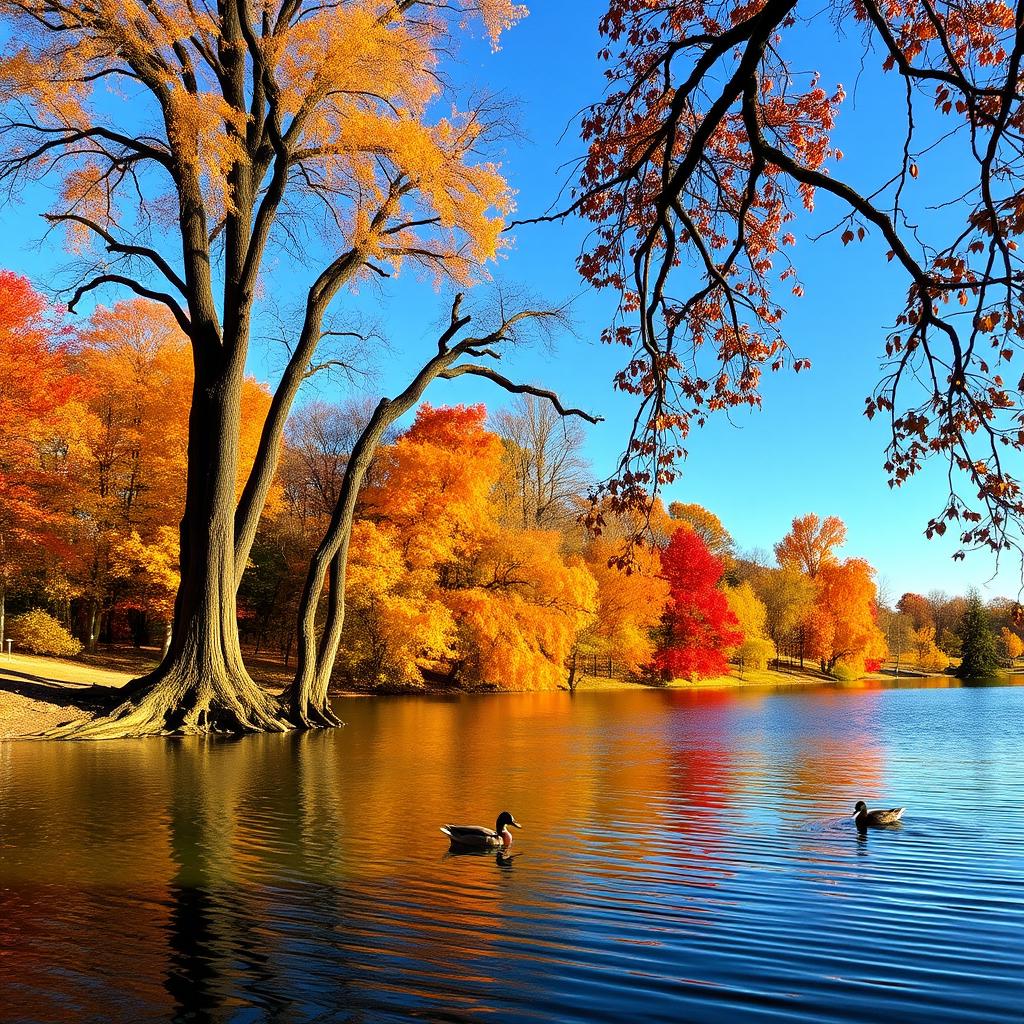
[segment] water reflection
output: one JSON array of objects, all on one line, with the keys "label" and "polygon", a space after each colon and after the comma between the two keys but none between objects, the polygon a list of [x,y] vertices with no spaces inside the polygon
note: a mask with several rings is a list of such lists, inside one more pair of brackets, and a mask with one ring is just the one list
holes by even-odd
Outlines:
[{"label": "water reflection", "polygon": [[[771,694],[667,691],[435,700],[399,698],[347,702],[345,731],[216,742],[0,745],[0,968],[4,976],[2,1020],[458,1020],[494,1015],[519,1019],[602,1020],[678,1019],[1012,1020],[1023,992],[1024,909],[1021,904],[1024,785],[1016,765],[1024,734],[1024,689],[867,689]],[[510,806],[529,824],[511,850],[450,851],[437,828],[452,817],[486,820]],[[858,799],[910,805],[904,828],[860,836],[847,813]],[[492,763],[496,735],[503,736],[501,771]],[[964,823],[982,805],[985,818]]]}]

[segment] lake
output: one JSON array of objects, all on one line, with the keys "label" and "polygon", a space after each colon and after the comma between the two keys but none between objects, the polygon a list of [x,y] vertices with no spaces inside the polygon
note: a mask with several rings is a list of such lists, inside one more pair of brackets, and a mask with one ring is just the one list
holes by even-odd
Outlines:
[{"label": "lake", "polygon": [[[579,1021],[1015,1021],[1024,1014],[1024,687],[958,687],[945,681],[939,686],[741,691],[671,691],[342,699],[336,704],[348,727],[330,734],[96,744],[0,743],[0,1020],[7,1021]],[[492,823],[506,807],[523,823],[509,857],[449,854],[441,823]],[[859,798],[879,806],[908,805],[904,827],[859,837],[849,816]]]}]

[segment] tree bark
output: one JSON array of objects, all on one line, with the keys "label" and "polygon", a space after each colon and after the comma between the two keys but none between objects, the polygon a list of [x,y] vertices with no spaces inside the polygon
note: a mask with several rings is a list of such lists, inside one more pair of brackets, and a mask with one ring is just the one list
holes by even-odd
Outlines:
[{"label": "tree bark", "polygon": [[[386,429],[413,403],[391,402],[385,399],[380,402],[356,444],[346,466],[339,495],[328,530],[311,558],[299,608],[297,636],[297,661],[295,678],[284,696],[292,721],[306,727],[335,725],[339,722],[329,706],[328,690],[344,622],[345,610],[345,586],[348,550],[359,490]],[[316,614],[328,569],[330,573],[330,588],[327,620],[319,644],[316,632]]]},{"label": "tree bark", "polygon": [[243,369],[241,358],[228,356],[213,346],[196,346],[196,371],[190,418],[185,513],[181,525],[181,582],[176,601],[169,649],[155,671],[129,685],[128,698],[107,716],[86,723],[57,728],[52,734],[77,739],[96,739],[159,734],[196,734],[215,732],[284,731],[289,727],[275,699],[250,678],[244,666],[239,641],[235,593],[234,542],[235,485],[238,461],[237,439]]}]

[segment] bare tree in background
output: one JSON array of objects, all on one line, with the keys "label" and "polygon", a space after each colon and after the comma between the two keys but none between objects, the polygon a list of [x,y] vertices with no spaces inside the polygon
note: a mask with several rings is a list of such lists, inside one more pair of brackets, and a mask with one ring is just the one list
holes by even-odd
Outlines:
[{"label": "bare tree in background", "polygon": [[503,502],[509,521],[525,529],[560,529],[579,516],[579,499],[592,485],[592,477],[589,464],[583,455],[584,433],[578,424],[558,414],[551,404],[531,395],[518,397],[510,409],[497,413],[493,419],[493,427],[505,443],[509,473],[499,490],[499,500]]}]

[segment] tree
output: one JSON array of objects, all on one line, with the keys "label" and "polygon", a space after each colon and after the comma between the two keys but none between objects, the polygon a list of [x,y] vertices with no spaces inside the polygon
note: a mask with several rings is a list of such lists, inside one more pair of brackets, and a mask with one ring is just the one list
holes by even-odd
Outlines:
[{"label": "tree", "polygon": [[670,595],[664,621],[664,637],[655,659],[658,668],[675,676],[694,679],[724,674],[727,670],[726,652],[741,643],[743,638],[725,595],[718,587],[724,571],[721,560],[712,555],[696,532],[681,528],[674,533],[661,558],[662,572],[669,584]]},{"label": "tree", "polygon": [[931,601],[927,598],[921,595],[907,592],[902,595],[897,605],[900,612],[908,617],[914,630],[919,630],[926,627],[935,625],[934,614]]},{"label": "tree", "polygon": [[455,616],[459,638],[454,648],[459,677],[467,683],[482,683],[508,689],[555,689],[566,682],[566,665],[581,630],[595,617],[598,587],[579,555],[564,559],[559,555],[560,537],[554,532],[533,530],[514,533],[506,531],[494,532],[475,557],[470,584],[445,593],[444,600]]},{"label": "tree", "polygon": [[820,660],[822,672],[834,673],[840,664],[853,676],[862,675],[867,664],[880,661],[886,654],[885,640],[876,623],[874,571],[863,559],[848,559],[842,562],[824,562],[816,578],[816,599],[808,618],[808,628],[811,652]]},{"label": "tree", "polygon": [[[178,560],[178,539],[171,545],[166,530],[178,531],[184,504],[182,483],[187,471],[187,441],[193,370],[187,339],[163,304],[139,299],[96,308],[77,337],[72,364],[78,376],[89,384],[80,431],[73,492],[72,555],[65,560],[72,581],[87,607],[84,634],[90,647],[96,643],[102,623],[120,607],[145,614],[147,599],[157,602],[152,611],[166,627],[165,636],[170,636],[170,618],[161,589],[143,570],[137,576],[116,560],[118,547],[132,548],[131,535],[138,534],[139,544]],[[242,380],[237,444],[239,457],[235,493],[239,493],[256,456],[260,432],[270,400],[266,390],[249,376]]]},{"label": "tree", "polygon": [[899,674],[903,654],[909,650],[915,637],[911,619],[901,612],[895,612],[891,610],[880,611],[880,625],[883,630],[889,655],[895,661],[895,673]]},{"label": "tree", "polygon": [[912,641],[915,649],[918,666],[925,671],[932,672],[943,672],[949,666],[949,658],[944,652],[940,650],[935,641],[935,627],[930,625],[925,625],[913,632]]},{"label": "tree", "polygon": [[961,661],[956,673],[959,677],[968,679],[989,677],[995,674],[998,667],[998,657],[995,636],[991,629],[986,612],[977,591],[972,590],[967,594],[966,607],[960,624],[961,654]]},{"label": "tree", "polygon": [[[355,0],[340,6],[293,0],[264,4],[226,0],[214,16],[195,4],[115,2],[89,6],[58,0],[0,3],[8,47],[0,65],[4,87],[0,126],[5,145],[0,178],[9,189],[42,176],[55,175],[50,222],[67,227],[73,246],[105,249],[100,272],[82,279],[70,297],[70,309],[95,289],[116,286],[165,304],[190,342],[194,364],[181,551],[181,574],[171,648],[157,670],[137,683],[111,717],[67,731],[81,737],[221,730],[283,730],[290,724],[276,703],[245,671],[238,640],[236,593],[275,473],[285,419],[302,382],[326,361],[315,358],[332,301],[347,284],[413,263],[438,278],[467,284],[496,253],[511,194],[494,163],[478,156],[498,116],[486,99],[435,121],[433,111],[457,101],[438,65],[471,15],[479,15],[493,40],[525,11],[509,0],[449,4]],[[263,426],[256,459],[236,503],[241,393],[255,305],[274,245],[297,266],[310,265],[318,251],[327,255],[312,271],[302,319]],[[320,236],[321,245],[308,246],[300,221]],[[106,88],[113,79],[131,84],[121,92]]]},{"label": "tree", "polygon": [[[767,632],[775,647],[775,657],[781,657],[785,646],[797,650],[802,661],[804,654],[804,625],[814,602],[814,584],[797,566],[788,566],[777,569],[764,568],[753,575],[753,584],[758,596],[765,606]],[[795,636],[796,645],[789,644]]]},{"label": "tree", "polygon": [[176,531],[166,526],[159,528],[153,543],[145,543],[134,529],[128,537],[120,541],[113,550],[111,574],[117,578],[131,582],[131,596],[128,601],[140,611],[153,615],[164,624],[164,653],[170,647],[174,599],[180,582],[178,540]]},{"label": "tree", "polygon": [[742,635],[742,641],[733,653],[733,657],[740,662],[741,666],[764,669],[775,652],[773,644],[767,635],[767,612],[765,606],[758,597],[750,583],[745,581],[737,586],[727,588],[726,595],[729,607],[737,621],[739,630]]},{"label": "tree", "polygon": [[775,546],[776,559],[781,567],[796,567],[803,571],[810,579],[814,579],[825,565],[836,563],[835,549],[843,545],[846,538],[846,529],[841,519],[832,515],[819,522],[818,515],[812,514],[793,518],[791,531]]},{"label": "tree", "polygon": [[717,516],[699,504],[678,502],[670,503],[668,511],[671,518],[686,524],[698,534],[711,553],[728,564],[732,559],[734,552],[734,541]]},{"label": "tree", "polygon": [[0,641],[5,637],[6,596],[9,588],[39,566],[47,552],[68,553],[65,534],[70,509],[63,497],[68,488],[68,431],[76,421],[77,401],[81,392],[80,381],[69,371],[67,338],[62,338],[45,300],[23,276],[0,270],[0,512]]},{"label": "tree", "polygon": [[639,673],[652,664],[655,652],[654,632],[660,623],[669,595],[668,582],[660,575],[661,561],[658,549],[647,547],[638,553],[632,565],[627,568],[619,568],[614,561],[621,552],[619,541],[597,536],[584,548],[583,557],[597,585],[596,613],[592,625],[580,636],[578,653],[598,655],[613,662],[626,673]]},{"label": "tree", "polygon": [[530,395],[519,397],[512,408],[498,413],[494,418],[494,429],[504,441],[509,472],[499,485],[499,494],[520,529],[559,529],[579,515],[578,498],[588,490],[591,479],[588,464],[581,454],[585,435],[578,424],[559,416],[550,404]]},{"label": "tree", "polygon": [[[886,374],[866,403],[866,415],[884,414],[890,434],[884,467],[896,487],[933,460],[949,464],[949,497],[927,525],[927,536],[942,535],[951,521],[959,524],[961,545],[1003,550],[1024,515],[1024,499],[1003,447],[1024,448],[1021,388],[1003,377],[1024,333],[1020,304],[1024,284],[1015,237],[1024,227],[1024,163],[1018,137],[1024,114],[1019,71],[1024,52],[1018,12],[1005,3],[916,2],[889,4],[860,0],[844,15],[837,43],[866,64],[896,78],[886,100],[906,105],[906,138],[880,151],[874,134],[863,133],[871,159],[852,161],[849,173],[830,137],[845,91],[805,72],[804,29],[816,14],[788,0],[753,4],[609,0],[602,22],[608,91],[583,117],[582,134],[588,145],[573,210],[594,222],[593,240],[578,262],[585,280],[618,296],[618,311],[604,338],[632,352],[615,383],[639,403],[635,429],[609,488],[618,502],[646,502],[650,490],[674,479],[686,434],[714,411],[758,403],[761,371],[810,365],[791,355],[783,329],[784,293],[804,292],[787,252],[797,241],[792,224],[800,208],[809,217],[820,193],[833,219],[815,244],[871,242],[907,283],[906,301],[885,344]],[[963,170],[937,191],[916,188],[931,168]]]},{"label": "tree", "polygon": [[412,427],[378,455],[377,480],[363,491],[357,520],[351,526],[345,601],[337,603],[352,613],[340,641],[340,660],[347,675],[376,682],[422,683],[424,675],[456,685],[484,685],[518,689],[553,688],[564,681],[566,660],[581,628],[594,615],[596,584],[580,558],[562,558],[559,536],[553,532],[502,528],[493,492],[502,472],[503,446],[500,437],[484,428],[486,412],[482,406],[438,408],[423,404]]},{"label": "tree", "polygon": [[1000,641],[1007,660],[1011,667],[1024,653],[1024,642],[1019,635],[1004,626],[1000,632]]}]

